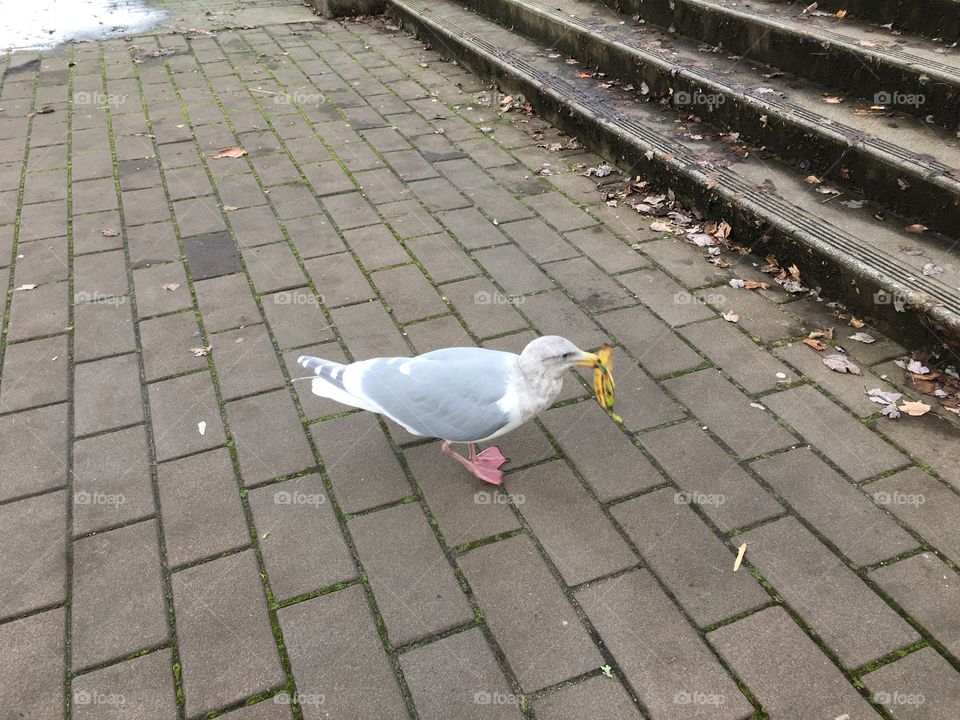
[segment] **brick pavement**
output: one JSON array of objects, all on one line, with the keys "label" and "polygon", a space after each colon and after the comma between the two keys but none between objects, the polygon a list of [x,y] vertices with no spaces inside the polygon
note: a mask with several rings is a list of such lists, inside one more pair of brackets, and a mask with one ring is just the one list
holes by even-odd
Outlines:
[{"label": "brick pavement", "polygon": [[[729,278],[756,275],[751,255],[725,270],[706,264],[697,249],[649,230],[649,219],[607,204],[581,170],[601,160],[584,151],[548,152],[557,133],[532,116],[499,114],[477,79],[387,23],[322,22],[301,11],[301,22],[76,44],[42,56],[15,54],[0,63],[0,307],[3,311],[0,393],[0,718],[630,718],[956,718],[960,712],[960,536],[956,417],[882,419],[862,389],[898,381],[896,342],[848,346],[866,377],[831,374],[798,339],[826,322],[845,327],[814,301],[729,287]],[[414,353],[459,343],[518,350],[537,333],[562,333],[581,345],[617,344],[618,401],[628,433],[609,423],[579,378],[571,375],[556,407],[500,443],[511,462],[503,492],[493,493],[396,425],[313,396],[292,382],[301,351],[339,359]],[[244,146],[243,158],[213,159],[218,148]],[[734,554],[747,541],[745,568],[733,575]],[[736,326],[719,317],[729,308],[742,316]]]}]

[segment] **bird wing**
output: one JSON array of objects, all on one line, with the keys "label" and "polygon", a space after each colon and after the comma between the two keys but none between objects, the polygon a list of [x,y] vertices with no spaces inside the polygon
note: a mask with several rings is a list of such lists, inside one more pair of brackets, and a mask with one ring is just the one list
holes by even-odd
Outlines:
[{"label": "bird wing", "polygon": [[344,368],[335,381],[342,390],[358,400],[356,405],[386,415],[414,434],[458,442],[478,441],[490,437],[514,421],[517,416],[510,404],[517,368],[515,354],[476,348],[447,348],[412,358],[381,358],[353,363]]}]

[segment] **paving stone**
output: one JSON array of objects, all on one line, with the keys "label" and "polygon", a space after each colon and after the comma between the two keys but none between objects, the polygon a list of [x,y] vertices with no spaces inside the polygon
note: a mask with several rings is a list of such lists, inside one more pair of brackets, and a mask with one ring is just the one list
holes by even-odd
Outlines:
[{"label": "paving stone", "polygon": [[[291,720],[293,716],[291,710],[290,697],[285,693],[279,693],[271,698],[265,699],[252,705],[242,707],[226,713],[221,716],[229,720]],[[308,700],[313,698],[304,698]]]},{"label": "paving stone", "polygon": [[753,468],[798,512],[857,565],[869,565],[916,548],[918,544],[887,515],[879,510],[866,497],[808,449],[802,448],[752,463]]},{"label": "paving stone", "polygon": [[713,317],[714,313],[693,294],[679,285],[659,270],[641,270],[636,272],[618,276],[618,280],[630,290],[645,305],[652,310],[669,325],[673,327]]},{"label": "paving stone", "polygon": [[[296,250],[301,258],[310,258],[328,254],[343,252],[345,248],[342,240],[325,215],[320,214],[299,218],[286,220],[284,224],[288,235]],[[364,232],[360,230],[355,232]]]},{"label": "paving stone", "polygon": [[375,210],[358,192],[324,197],[322,202],[324,207],[330,215],[334,223],[343,230],[379,223],[379,219]]},{"label": "paving stone", "polygon": [[480,262],[510,296],[522,295],[547,289],[553,287],[553,282],[531,262],[514,245],[504,245],[499,247],[476,251],[475,256]]},{"label": "paving stone", "polygon": [[[18,243],[14,281],[16,287],[26,284],[43,284],[67,279],[69,272],[67,237],[59,237]],[[10,248],[2,248],[4,258],[1,262],[5,265],[9,264]]]},{"label": "paving stone", "polygon": [[931,413],[921,417],[911,418],[917,422],[901,423],[895,420],[882,419],[874,425],[877,429],[908,452],[913,458],[921,458],[935,470],[937,474],[956,489],[960,490],[960,458],[954,453],[943,452],[944,448],[948,447],[956,440],[956,429],[947,421]]},{"label": "paving stone", "polygon": [[0,644],[5,650],[0,661],[0,701],[4,706],[17,714],[9,717],[36,718],[55,718],[64,716],[64,646],[65,624],[63,608],[56,608],[43,613],[0,625]]},{"label": "paving stone", "polygon": [[441,283],[456,279],[473,276],[479,273],[479,268],[449,235],[445,233],[436,234],[410,240],[405,243],[407,248],[411,250],[435,283]]},{"label": "paving stone", "polygon": [[733,553],[689,507],[691,495],[671,488],[664,488],[610,508],[612,515],[624,529],[645,561],[677,599],[685,611],[698,626],[705,627],[769,603],[771,599],[749,573],[733,573]]},{"label": "paving stone", "polygon": [[208,365],[206,357],[193,354],[192,349],[202,348],[205,344],[200,335],[195,315],[189,311],[147,320],[140,323],[140,332],[145,380],[148,382],[193,370],[205,369]]},{"label": "paving stone", "polygon": [[304,287],[280,292],[261,298],[263,309],[272,333],[280,348],[297,347],[333,339],[334,333],[319,304],[319,300],[310,288]]},{"label": "paving stone", "polygon": [[444,227],[456,237],[464,247],[471,250],[484,247],[503,244],[508,240],[492,222],[488,220],[473,207],[438,213],[438,217]]},{"label": "paving stone", "polygon": [[473,612],[420,507],[416,503],[400,505],[350,520],[349,527],[360,559],[368,576],[379,610],[383,617],[391,644],[402,645],[473,620]]},{"label": "paving stone", "polygon": [[[477,720],[489,718],[520,718],[519,699],[513,694],[480,630],[474,628],[415,649],[400,656],[400,664],[420,718],[441,720],[454,716],[460,720]],[[452,656],[461,661],[455,665],[448,662]]]},{"label": "paving stone", "polygon": [[144,426],[139,426],[96,436],[74,442],[73,477],[73,531],[76,536],[150,516],[155,513],[150,470],[150,458]]},{"label": "paving stone", "polygon": [[[19,214],[19,238],[20,242],[67,235],[67,209],[66,200],[57,200],[49,202],[38,203],[21,206]],[[10,202],[4,201],[0,206],[5,211],[0,217],[0,221],[4,224],[13,222],[14,218],[12,211],[17,205],[12,198]],[[7,208],[12,208],[8,216]]]},{"label": "paving stone", "polygon": [[594,676],[576,685],[565,686],[550,694],[534,700],[532,705],[537,717],[543,720],[576,720],[584,717],[584,709],[589,707],[589,717],[593,720],[637,720],[641,717],[639,709],[633,702],[623,686],[606,678]]},{"label": "paving stone", "polygon": [[960,557],[960,529],[954,521],[960,508],[960,498],[944,485],[919,468],[909,468],[894,475],[868,485],[865,489],[875,502],[913,528],[929,543],[952,559]]},{"label": "paving stone", "polygon": [[[531,541],[524,534],[472,550],[458,559],[462,569],[490,628],[525,693],[530,692],[595,669],[603,664],[603,660],[577,616],[575,611],[556,583]],[[516,582],[517,577],[525,578],[521,587]]]},{"label": "paving stone", "polygon": [[[297,685],[305,718],[312,720],[324,717],[375,717],[387,720],[407,720],[407,709],[393,674],[390,659],[384,651],[363,588],[354,586],[280,609],[277,613]],[[322,698],[322,702],[305,703],[303,697],[315,700]]]},{"label": "paving stone", "polygon": [[301,170],[308,180],[311,190],[318,196],[332,195],[355,189],[355,183],[344,172],[339,163],[333,160],[301,166]]},{"label": "paving stone", "polygon": [[405,239],[413,238],[440,232],[442,229],[427,211],[416,201],[412,199],[383,204],[379,208],[381,213],[398,237]]},{"label": "paving stone", "polygon": [[529,219],[503,224],[499,227],[538,263],[548,262],[570,258],[577,257],[579,252],[540,219]]},{"label": "paving stone", "polygon": [[74,430],[77,436],[85,435],[144,421],[144,414],[141,394],[138,361],[135,353],[81,364],[74,367]]},{"label": "paving stone", "polygon": [[[218,235],[226,231],[227,227],[223,217],[223,212],[219,203],[212,195],[207,197],[189,199],[173,202],[174,210],[181,237],[186,238],[201,235]],[[163,219],[164,218],[157,217],[150,220]]]},{"label": "paving stone", "polygon": [[463,192],[478,207],[498,223],[505,223],[517,220],[534,217],[535,213],[525,205],[521,204],[513,195],[489,180],[487,184]]},{"label": "paving stone", "polygon": [[404,323],[444,313],[449,310],[419,269],[414,264],[382,271],[372,274],[372,280],[379,290],[384,300],[391,308],[394,316],[398,322]]},{"label": "paving stone", "polygon": [[[226,407],[232,435],[235,441],[243,485],[249,485],[277,477],[297,473],[317,464],[292,401],[285,389],[228,403]],[[263,418],[271,418],[268,428],[263,428]]]},{"label": "paving stone", "polygon": [[74,307],[74,361],[81,362],[110,355],[133,351],[136,347],[130,303],[126,298],[118,298],[116,302],[85,303]]},{"label": "paving stone", "polygon": [[471,203],[459,193],[454,185],[444,178],[437,177],[408,183],[407,186],[428,209],[434,212],[468,207]]},{"label": "paving stone", "polygon": [[707,303],[720,313],[732,312],[739,316],[738,325],[764,343],[770,343],[787,338],[805,336],[806,332],[793,316],[788,314],[775,304],[754,292],[739,290],[728,292],[728,287],[723,289],[698,291],[694,296]]},{"label": "paving stone", "polygon": [[559,193],[551,192],[529,198],[526,202],[554,227],[562,232],[578,229],[595,225],[596,221],[573,204]]},{"label": "paving stone", "polygon": [[323,302],[328,306],[337,306],[375,298],[375,293],[351,253],[339,253],[305,261],[306,269],[322,297]]},{"label": "paving stone", "polygon": [[[721,269],[707,262],[703,251],[681,239],[670,238],[642,244],[642,252],[651,258],[662,268],[678,279],[684,285],[691,288],[726,282],[732,275],[731,271]],[[737,291],[728,287],[716,290],[720,293],[736,293]]]},{"label": "paving stone", "polygon": [[602,226],[597,226],[566,233],[567,240],[575,246],[580,252],[594,260],[603,270],[609,273],[616,273],[638,268],[646,264],[646,260],[637,252],[611,233],[608,229]]},{"label": "paving stone", "polygon": [[[705,354],[716,367],[726,372],[750,394],[773,389],[782,383],[794,382],[797,378],[788,366],[756,344],[730,323],[723,320],[717,320],[687,326],[678,331]],[[777,373],[782,373],[784,378],[777,377]]]},{"label": "paving stone", "polygon": [[135,190],[123,191],[122,198],[125,221],[130,226],[166,220],[171,216],[167,204],[167,200],[161,188],[145,188]]},{"label": "paving stone", "polygon": [[172,574],[173,601],[177,622],[176,629],[187,715],[193,716],[243,699],[260,692],[280,686],[285,682],[272,631],[254,553],[249,550]]},{"label": "paving stone", "polygon": [[960,585],[951,569],[932,552],[925,552],[875,570],[868,575],[880,588],[926,629],[955,656],[960,652],[960,626],[956,621],[956,609],[960,604]]},{"label": "paving stone", "polygon": [[[128,227],[126,231],[126,244],[129,250],[131,268],[138,268],[161,263],[180,260],[180,250],[172,224],[169,221],[134,227]],[[76,252],[77,244],[76,222],[74,228],[74,246]],[[105,242],[111,239],[102,237],[102,231],[100,231],[101,239]]]},{"label": "paving stone", "polygon": [[249,492],[249,502],[260,538],[259,543],[274,597],[279,601],[334,584],[353,580],[358,573],[319,475],[314,474],[262,487]]},{"label": "paving stone", "polygon": [[399,500],[411,494],[411,489],[395,456],[374,415],[364,412],[353,414],[311,425],[311,433],[321,456],[335,496],[343,512],[352,513]]},{"label": "paving stone", "polygon": [[643,367],[656,377],[695,367],[703,363],[703,359],[669,328],[645,308],[638,306],[605,313],[595,319],[615,336],[617,341],[635,357]]},{"label": "paving stone", "polygon": [[173,679],[171,650],[162,649],[143,656],[130,659],[118,664],[78,676],[72,679],[73,715],[74,720],[117,720],[131,716],[148,720],[166,720],[177,716],[176,697]]},{"label": "paving stone", "polygon": [[405,182],[430,178],[437,176],[437,170],[416,150],[402,150],[384,154],[384,158],[401,180]]},{"label": "paving stone", "polygon": [[[836,373],[823,364],[823,355],[800,343],[775,348],[774,354],[797,369],[805,377],[809,378],[821,388],[833,395],[857,415],[862,417],[872,415],[881,407],[870,401],[865,391],[865,377]],[[883,383],[877,382],[875,386],[883,386]]]},{"label": "paving stone", "polygon": [[164,642],[169,634],[156,521],[150,520],[77,540],[73,546],[73,590],[71,608],[71,636],[73,670],[77,670],[125,656],[135,650]]},{"label": "paving stone", "polygon": [[225,231],[185,238],[184,243],[184,249],[190,268],[191,277],[198,280],[225,275],[237,272],[241,269],[239,259],[233,239],[228,231]]},{"label": "paving stone", "polygon": [[206,332],[215,332],[259,322],[259,313],[246,277],[242,273],[197,281],[194,286],[200,311]]},{"label": "paving stone", "polygon": [[449,315],[408,325],[404,328],[404,332],[413,345],[416,352],[420,354],[443,348],[456,347],[471,347],[476,345],[455,316]]},{"label": "paving stone", "polygon": [[[202,167],[188,166],[183,168],[169,169],[165,174],[169,196],[173,200],[177,200],[205,196],[212,193],[212,188],[207,175]],[[158,176],[156,183],[144,184],[142,188],[160,185]]]},{"label": "paving stone", "polygon": [[[688,407],[728,445],[741,457],[751,457],[797,444],[797,439],[777,424],[775,420],[766,412],[751,406],[751,398],[740,392],[715,369],[707,369],[667,380],[663,385]],[[730,422],[730,418],[736,418],[736,422]]]},{"label": "paving stone", "polygon": [[[363,195],[372,202],[378,205],[402,200],[409,196],[409,192],[392,171],[386,168],[373,169],[356,174],[355,178]],[[383,128],[392,132],[397,132],[387,128]],[[353,189],[352,185],[346,189]]]},{"label": "paving stone", "polygon": [[222,395],[225,400],[229,400],[274,388],[283,386],[285,381],[280,369],[269,334],[262,323],[220,333],[210,337],[209,342],[212,348],[211,355],[217,368],[217,375]]},{"label": "paving stone", "polygon": [[137,305],[137,312],[140,318],[143,318],[189,308],[193,306],[183,265],[177,262],[133,270],[133,274]]},{"label": "paving stone", "polygon": [[809,717],[841,717],[845,713],[851,718],[867,718],[876,715],[869,705],[781,607],[771,607],[709,633],[708,640],[746,685],[771,716],[791,720],[802,720]]},{"label": "paving stone", "polygon": [[548,264],[545,269],[589,312],[596,312],[636,304],[634,297],[615,282],[586,258],[576,258]]},{"label": "paving stone", "polygon": [[247,207],[228,212],[228,219],[239,247],[250,247],[284,241],[284,237],[278,222],[271,209],[266,206]]},{"label": "paving stone", "polygon": [[3,383],[0,387],[0,412],[10,412],[36,406],[69,400],[68,379],[68,349],[66,335],[49,338],[8,345],[3,360]]},{"label": "paving stone", "polygon": [[36,409],[0,417],[0,500],[5,500],[62,486],[67,483],[67,460],[68,406],[64,404]]},{"label": "paving stone", "polygon": [[69,309],[68,284],[63,282],[52,284],[42,285],[32,290],[14,290],[10,304],[6,341],[11,342],[24,339],[63,332],[69,324]]},{"label": "paving stone", "polygon": [[66,597],[66,577],[67,493],[62,490],[17,501],[0,506],[0,518],[5,531],[0,537],[0,619],[5,619],[28,611],[63,602]]},{"label": "paving stone", "polygon": [[803,436],[805,440],[815,446],[857,482],[884,471],[899,467],[907,462],[907,458],[864,427],[812,387],[806,385],[764,397],[764,404],[788,423]]},{"label": "paving stone", "polygon": [[[158,462],[220,445],[226,440],[211,379],[206,371],[167,380],[149,385],[148,390],[156,458]],[[204,423],[204,432],[200,434],[200,423]]]},{"label": "paving stone", "polygon": [[523,302],[517,305],[540,331],[546,334],[561,335],[569,339],[583,349],[598,348],[607,340],[606,336],[586,314],[559,291],[555,290],[537,295],[523,298]]},{"label": "paving stone", "polygon": [[[344,235],[344,242],[354,252],[365,269],[370,270],[386,266],[410,262],[410,257],[399,242],[385,225],[374,225],[346,231]],[[331,252],[341,253],[344,249],[344,244],[337,240],[338,247]],[[317,260],[316,267],[322,267],[323,263]]]},{"label": "paving stone", "polygon": [[654,458],[670,475],[682,490],[687,492],[721,531],[726,532],[784,512],[783,508],[754,480],[728,456],[695,423],[683,423],[642,435],[640,440]]},{"label": "paving stone", "polygon": [[287,288],[302,286],[305,281],[304,273],[287,243],[275,243],[242,250],[242,256],[257,293],[268,293]]},{"label": "paving stone", "polygon": [[[443,292],[449,299],[475,336],[488,337],[527,327],[527,323],[517,311],[512,303],[494,285],[484,278],[480,277],[443,285]],[[523,298],[524,303],[534,298]]]},{"label": "paving stone", "polygon": [[567,584],[572,586],[637,565],[638,559],[602,512],[596,502],[583,487],[566,465],[559,461],[537,466],[510,476],[509,491],[516,496],[515,502]]},{"label": "paving stone", "polygon": [[897,661],[884,666],[862,677],[863,681],[875,701],[886,708],[894,716],[900,718],[926,718],[941,720],[957,717],[960,712],[960,676],[952,666],[932,648],[925,647]]},{"label": "paving stone", "polygon": [[244,172],[215,178],[215,185],[223,205],[241,208],[264,205],[267,201],[262,189],[252,173]]},{"label": "paving stone", "polygon": [[127,280],[124,253],[120,250],[79,256],[74,261],[74,303],[93,302],[112,296],[122,296],[128,294],[129,290]]},{"label": "paving stone", "polygon": [[331,315],[340,336],[356,360],[385,356],[410,356],[410,351],[390,317],[379,302],[369,302],[332,310]]},{"label": "paving stone", "polygon": [[[598,498],[602,502],[643,490],[663,482],[662,478],[640,451],[621,430],[607,420],[605,412],[593,402],[584,402],[566,406],[548,411],[542,419],[555,441],[559,443],[567,457],[572,461]],[[582,428],[590,428],[588,433],[582,432]]]},{"label": "paving stone", "polygon": [[753,708],[698,635],[646,570],[635,570],[578,591],[576,597],[623,673],[633,686],[640,700],[654,718],[746,718],[752,715]]},{"label": "paving stone", "polygon": [[847,667],[858,667],[918,640],[918,634],[907,624],[832,553],[792,517],[787,517],[738,535],[738,542],[746,542],[748,546],[746,558],[819,635]]}]

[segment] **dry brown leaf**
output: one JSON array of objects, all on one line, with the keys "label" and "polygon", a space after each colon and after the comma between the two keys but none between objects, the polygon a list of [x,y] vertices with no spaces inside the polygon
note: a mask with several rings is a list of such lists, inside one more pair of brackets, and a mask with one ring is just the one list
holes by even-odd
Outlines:
[{"label": "dry brown leaf", "polygon": [[737,556],[736,557],[733,569],[734,572],[737,572],[741,566],[745,554],[747,543],[742,543],[739,547]]},{"label": "dry brown leaf", "polygon": [[729,322],[734,323],[738,322],[740,318],[737,314],[731,311],[729,311],[722,314],[723,319]]},{"label": "dry brown leaf", "polygon": [[830,104],[841,104],[844,99],[838,96],[824,95],[823,98],[825,103]]},{"label": "dry brown leaf", "polygon": [[247,151],[243,148],[238,146],[232,146],[223,148],[211,156],[214,159],[232,158],[237,159],[247,155]]},{"label": "dry brown leaf", "polygon": [[813,175],[805,177],[805,182],[809,184],[819,184],[823,181],[817,177]]},{"label": "dry brown leaf", "polygon": [[917,234],[921,234],[929,228],[921,224],[912,224],[905,227],[905,231],[910,233]]},{"label": "dry brown leaf", "polygon": [[847,10],[841,10],[837,12],[836,11],[835,17],[841,19],[845,18],[847,14]]},{"label": "dry brown leaf", "polygon": [[812,339],[823,338],[833,340],[833,328],[823,330],[815,330],[809,333],[808,337]]},{"label": "dry brown leaf", "polygon": [[106,228],[102,230],[102,237],[117,237],[120,233],[112,229]]},{"label": "dry brown leaf", "polygon": [[655,232],[666,232],[670,230],[670,226],[666,223],[659,221],[655,221],[650,224],[650,229]]},{"label": "dry brown leaf", "polygon": [[196,357],[201,357],[209,355],[212,348],[211,346],[203,346],[201,347],[196,347],[190,348],[190,352]]},{"label": "dry brown leaf", "polygon": [[855,375],[861,375],[861,369],[846,356],[839,354],[834,354],[822,358],[823,363],[830,369],[841,374],[848,373]]},{"label": "dry brown leaf", "polygon": [[854,316],[851,316],[849,323],[853,328],[859,329],[865,326],[865,322],[859,319]]},{"label": "dry brown leaf", "polygon": [[919,401],[908,401],[899,406],[899,410],[911,416],[921,416],[930,411],[931,406]]},{"label": "dry brown leaf", "polygon": [[811,338],[803,338],[802,343],[818,351],[824,351],[828,349],[828,345],[819,340]]},{"label": "dry brown leaf", "polygon": [[752,280],[744,280],[744,288],[749,289],[769,289],[769,284],[765,282],[758,281]]},{"label": "dry brown leaf", "polygon": [[162,285],[162,289],[169,291],[173,291],[177,290],[181,284],[172,282]]}]

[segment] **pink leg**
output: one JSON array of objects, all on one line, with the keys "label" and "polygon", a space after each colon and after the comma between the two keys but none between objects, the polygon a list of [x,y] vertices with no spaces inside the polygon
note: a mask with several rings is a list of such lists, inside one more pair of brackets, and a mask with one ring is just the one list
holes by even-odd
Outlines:
[{"label": "pink leg", "polygon": [[[466,458],[455,452],[449,442],[444,442],[441,448],[443,452],[458,461],[472,474],[485,482],[496,485],[502,485],[503,473],[497,469],[505,460],[497,448],[489,448],[477,455],[473,444],[469,444],[470,458]],[[487,454],[490,449],[497,452]],[[500,458],[495,460],[494,455]]]}]

